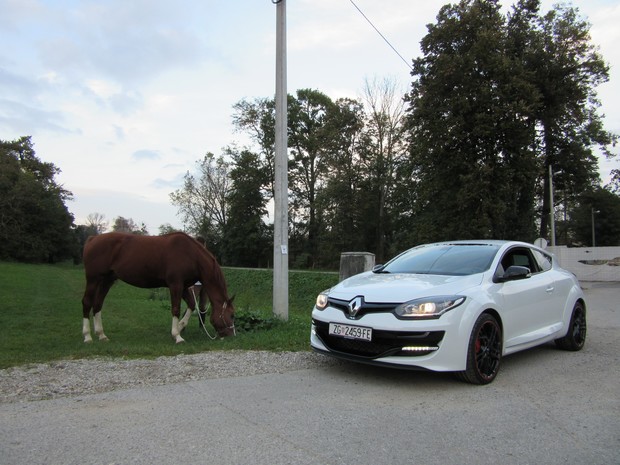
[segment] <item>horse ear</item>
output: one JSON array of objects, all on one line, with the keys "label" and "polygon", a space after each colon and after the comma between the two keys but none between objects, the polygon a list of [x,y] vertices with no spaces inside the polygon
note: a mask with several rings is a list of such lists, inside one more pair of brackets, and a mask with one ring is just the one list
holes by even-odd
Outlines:
[{"label": "horse ear", "polygon": [[236,294],[235,294],[230,298],[229,297],[228,301],[231,305],[232,304],[236,296]]}]

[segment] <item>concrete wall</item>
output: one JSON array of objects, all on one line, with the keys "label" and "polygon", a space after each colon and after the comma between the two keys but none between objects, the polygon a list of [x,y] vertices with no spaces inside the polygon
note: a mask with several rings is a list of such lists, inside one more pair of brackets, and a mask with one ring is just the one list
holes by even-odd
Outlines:
[{"label": "concrete wall", "polygon": [[564,268],[574,273],[580,281],[603,281],[620,282],[620,247],[609,247],[569,248],[565,246],[557,246],[553,247],[550,246],[546,248],[556,255],[560,265]]},{"label": "concrete wall", "polygon": [[345,252],[341,254],[339,280],[341,281],[349,277],[372,269],[375,264],[375,255],[368,252]]}]

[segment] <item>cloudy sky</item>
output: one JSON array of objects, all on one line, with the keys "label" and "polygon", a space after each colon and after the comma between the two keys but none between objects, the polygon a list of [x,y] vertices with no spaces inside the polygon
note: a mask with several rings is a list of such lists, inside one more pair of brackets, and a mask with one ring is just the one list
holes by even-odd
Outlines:
[{"label": "cloudy sky", "polygon": [[[102,213],[110,223],[119,215],[147,225],[150,234],[157,234],[160,224],[182,225],[176,209],[170,204],[169,194],[182,186],[182,178],[207,151],[219,155],[224,146],[245,143],[244,136],[232,130],[232,105],[241,100],[274,96],[276,6],[269,0],[0,0],[0,140],[11,140],[30,134],[39,158],[53,163],[63,171],[57,180],[75,196],[67,206],[81,225],[89,213]],[[410,81],[409,68],[368,24],[350,0],[288,0],[287,7],[288,63],[288,93],[301,88],[316,88],[333,98],[359,97],[365,80],[388,77],[399,83],[405,92]],[[353,0],[407,61],[419,55],[419,42],[426,33],[426,25],[433,22],[444,0]],[[591,37],[611,67],[611,80],[599,88],[607,129],[620,134],[620,0],[580,0],[572,2],[592,24]],[[600,166],[603,178],[613,168],[620,168],[620,162],[602,160]],[[544,1],[544,12],[556,2]]]}]

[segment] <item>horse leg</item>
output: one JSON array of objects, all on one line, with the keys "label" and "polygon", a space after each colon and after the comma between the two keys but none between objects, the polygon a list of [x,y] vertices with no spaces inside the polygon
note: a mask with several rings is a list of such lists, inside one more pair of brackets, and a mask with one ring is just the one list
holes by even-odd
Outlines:
[{"label": "horse leg", "polygon": [[90,331],[90,312],[93,307],[93,303],[94,297],[97,291],[98,283],[88,279],[85,291],[82,301],[83,313],[83,324],[82,331],[84,339],[84,343],[91,343],[92,339]]},{"label": "horse leg", "polygon": [[191,286],[190,288],[183,290],[183,300],[187,303],[188,307],[183,317],[179,322],[179,326],[178,327],[180,332],[182,332],[188,324],[190,318],[192,313],[196,306],[193,289]]},{"label": "horse leg", "polygon": [[171,334],[177,344],[181,343],[186,341],[180,335],[181,330],[179,327],[180,305],[181,300],[183,293],[182,287],[172,286],[170,288],[171,302],[172,324]]},{"label": "horse leg", "polygon": [[93,316],[94,330],[100,341],[109,341],[108,337],[104,334],[101,315],[101,312],[104,300],[115,280],[114,278],[105,277],[99,284],[95,296],[95,301],[93,307]]}]

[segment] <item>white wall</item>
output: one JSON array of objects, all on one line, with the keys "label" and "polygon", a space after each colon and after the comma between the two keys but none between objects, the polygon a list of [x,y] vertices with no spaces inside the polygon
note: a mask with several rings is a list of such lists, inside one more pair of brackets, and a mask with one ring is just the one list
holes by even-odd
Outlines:
[{"label": "white wall", "polygon": [[615,281],[620,283],[620,247],[609,247],[569,248],[565,246],[548,246],[547,249],[556,255],[560,265],[564,268],[574,273],[580,281]]}]

